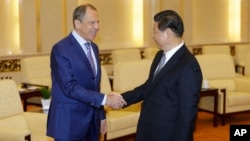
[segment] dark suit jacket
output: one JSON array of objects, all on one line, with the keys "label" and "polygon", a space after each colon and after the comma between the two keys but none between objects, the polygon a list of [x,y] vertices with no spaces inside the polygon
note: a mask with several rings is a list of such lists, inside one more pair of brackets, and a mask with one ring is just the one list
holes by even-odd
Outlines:
[{"label": "dark suit jacket", "polygon": [[202,79],[202,75],[201,70],[198,63],[195,58],[188,50],[184,44],[174,55],[173,55],[163,68],[153,80],[155,70],[161,58],[163,51],[159,51],[156,56],[152,63],[150,71],[149,77],[145,83],[131,91],[126,92],[122,95],[129,105],[137,102],[143,100],[141,112],[137,129],[136,137],[136,141],[192,141],[192,134],[194,129],[196,116],[198,108],[199,94],[201,87]]},{"label": "dark suit jacket", "polygon": [[[98,46],[91,42],[96,58],[97,62],[97,76],[94,76],[91,66],[86,55],[81,47],[71,33],[70,35],[60,41],[53,46],[51,54],[51,66],[52,88],[52,102],[50,108],[48,117],[47,130],[47,135],[56,138],[69,139],[73,140],[76,139],[80,139],[85,136],[89,136],[90,131],[92,135],[92,141],[98,140],[98,136],[100,131],[100,120],[105,119],[104,109],[101,104],[104,97],[104,94],[99,93],[100,89],[100,74],[101,76],[100,68],[99,55]],[[93,131],[88,130],[94,128],[96,129]],[[98,129],[98,133],[94,132]]]}]

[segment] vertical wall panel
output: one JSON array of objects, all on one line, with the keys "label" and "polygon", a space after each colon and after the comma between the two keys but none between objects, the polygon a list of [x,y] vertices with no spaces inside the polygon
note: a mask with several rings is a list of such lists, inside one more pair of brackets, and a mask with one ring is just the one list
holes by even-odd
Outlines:
[{"label": "vertical wall panel", "polygon": [[199,43],[197,44],[204,43],[217,43],[230,42],[228,39],[228,33],[227,28],[228,30],[228,23],[227,25],[228,19],[228,10],[227,5],[228,7],[228,1],[226,0],[212,0],[206,1],[194,0],[193,5],[193,42],[194,44]]},{"label": "vertical wall panel", "polygon": [[250,20],[250,16],[249,12],[250,14],[249,0],[241,0],[242,2],[241,1],[242,6],[241,13],[241,37],[242,41],[244,41],[245,42],[250,40],[250,26],[249,28]]},{"label": "vertical wall panel", "polygon": [[144,0],[144,46],[147,47],[155,47],[157,46],[153,38],[153,25],[154,23],[153,19],[154,15],[160,11],[160,3],[162,3],[158,0]]},{"label": "vertical wall panel", "polygon": [[182,0],[183,2],[181,10],[182,9],[181,15],[184,23],[184,31],[185,29],[183,37],[185,41],[186,44],[192,44],[193,36],[193,30],[195,27],[193,25],[193,17],[194,19],[193,10],[193,1],[189,0]]},{"label": "vertical wall panel", "polygon": [[37,23],[36,19],[37,15],[36,8],[36,0],[21,0],[20,3],[19,8],[20,6],[20,14],[19,12],[20,18],[20,49],[22,52],[23,53],[36,53],[37,51],[37,33],[36,29]]},{"label": "vertical wall panel", "polygon": [[134,42],[133,35],[133,6],[134,0],[106,0],[105,2],[98,0],[86,0],[83,2],[87,2],[93,4],[98,10],[98,11],[100,18],[100,28],[99,32],[95,41],[96,42],[98,43],[100,49],[111,49],[122,48],[139,47],[143,47]]},{"label": "vertical wall panel", "polygon": [[0,37],[0,54],[5,55],[7,55],[19,53],[20,40],[19,33],[19,6],[17,1],[3,0],[1,0],[0,3],[0,32],[1,30]]},{"label": "vertical wall panel", "polygon": [[40,44],[41,48],[40,52],[50,52],[52,46],[59,40],[64,37],[64,24],[66,24],[64,21],[62,16],[63,12],[63,0],[52,0],[54,1],[48,0],[41,0],[40,3],[40,26],[41,40]]},{"label": "vertical wall panel", "polygon": [[73,27],[73,23],[72,18],[74,17],[72,17],[74,9],[77,7],[78,3],[78,1],[76,0],[66,0],[66,6],[65,10],[66,10],[65,12],[66,14],[64,18],[66,19],[66,23],[65,27],[67,28],[66,31],[65,35],[66,34],[67,35],[72,31]]}]

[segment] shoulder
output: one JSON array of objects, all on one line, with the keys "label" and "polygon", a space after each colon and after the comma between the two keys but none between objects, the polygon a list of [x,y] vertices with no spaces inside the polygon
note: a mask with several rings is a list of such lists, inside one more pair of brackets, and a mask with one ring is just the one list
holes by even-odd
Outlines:
[{"label": "shoulder", "polygon": [[99,52],[99,49],[97,44],[93,42],[91,42],[92,49],[97,52]]},{"label": "shoulder", "polygon": [[69,35],[60,40],[54,44],[53,49],[56,48],[62,48],[66,49],[70,46],[73,46],[77,44],[77,42],[75,38],[74,38],[72,34],[69,34]]},{"label": "shoulder", "polygon": [[91,46],[94,48],[98,48],[98,45],[96,43],[92,42],[91,41]]},{"label": "shoulder", "polygon": [[191,53],[187,47],[188,46],[183,45],[178,52],[179,56],[179,60],[180,60],[182,64],[185,64],[185,66],[199,66],[198,61],[197,61],[195,56]]}]

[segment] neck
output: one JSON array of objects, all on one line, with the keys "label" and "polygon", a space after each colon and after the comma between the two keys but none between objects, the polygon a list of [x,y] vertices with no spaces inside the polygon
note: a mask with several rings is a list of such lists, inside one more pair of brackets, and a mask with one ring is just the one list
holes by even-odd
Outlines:
[{"label": "neck", "polygon": [[162,49],[166,52],[176,47],[182,43],[183,42],[182,38],[174,38]]}]

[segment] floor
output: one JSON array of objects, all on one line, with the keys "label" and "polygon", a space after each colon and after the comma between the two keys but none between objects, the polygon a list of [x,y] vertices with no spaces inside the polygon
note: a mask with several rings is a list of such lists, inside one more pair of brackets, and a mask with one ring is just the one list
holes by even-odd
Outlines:
[{"label": "floor", "polygon": [[[197,121],[196,130],[194,133],[194,141],[229,141],[229,132],[230,124],[246,124],[250,125],[250,113],[245,114],[233,115],[227,118],[226,121],[226,125],[224,126],[221,125],[220,121],[217,123],[219,123],[217,127],[213,127],[212,124],[212,118],[213,118],[212,114],[210,114],[203,112],[199,112]],[[135,135],[131,135],[122,138],[111,140],[109,141],[135,141]]]},{"label": "floor", "polygon": [[[217,127],[213,127],[213,115],[205,112],[199,112],[196,124],[196,129],[194,133],[194,141],[229,141],[229,137],[230,137],[229,133],[230,129],[230,124],[246,124],[250,125],[250,113],[247,113],[229,116],[226,120],[226,125],[222,126],[220,120],[218,120],[218,125]],[[111,140],[108,141],[135,141],[135,134],[131,135]],[[29,111],[33,111],[31,110],[37,111],[37,108],[29,108]]]}]

